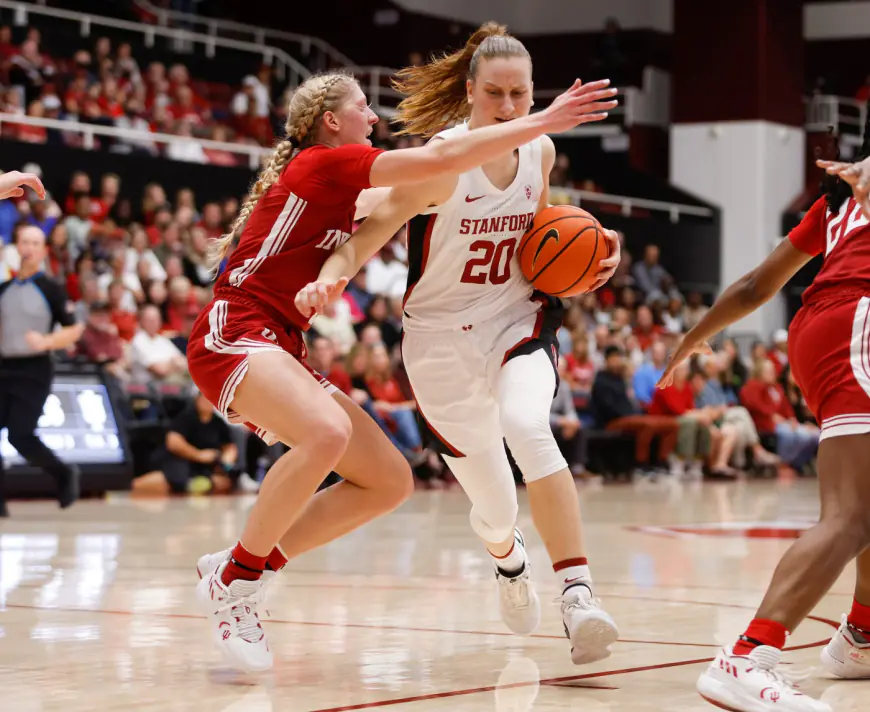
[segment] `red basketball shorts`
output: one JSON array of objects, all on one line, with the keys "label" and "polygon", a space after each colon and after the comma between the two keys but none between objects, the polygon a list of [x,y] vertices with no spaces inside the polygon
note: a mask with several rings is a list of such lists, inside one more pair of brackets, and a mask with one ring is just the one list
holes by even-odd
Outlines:
[{"label": "red basketball shorts", "polygon": [[788,347],[789,361],[795,378],[810,408],[821,427],[821,439],[870,432],[870,297],[845,297],[841,300],[807,305],[800,310],[790,326]]},{"label": "red basketball shorts", "polygon": [[331,395],[338,389],[304,362],[306,350],[300,331],[295,329],[285,330],[276,320],[249,301],[217,299],[198,316],[189,339],[187,354],[189,371],[194,382],[206,398],[232,423],[243,423],[269,444],[274,443],[278,439],[253,423],[244,421],[231,407],[236,389],[247,373],[249,354],[265,351],[283,351],[297,359]]}]

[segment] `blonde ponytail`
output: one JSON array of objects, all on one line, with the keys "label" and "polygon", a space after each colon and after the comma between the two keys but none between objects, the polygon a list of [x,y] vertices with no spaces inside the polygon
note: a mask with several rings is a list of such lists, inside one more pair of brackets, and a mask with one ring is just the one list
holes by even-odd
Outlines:
[{"label": "blonde ponytail", "polygon": [[429,138],[445,128],[466,118],[468,114],[466,80],[475,78],[481,60],[499,57],[527,57],[531,63],[530,55],[522,43],[508,33],[506,27],[490,21],[478,28],[470,37],[463,48],[453,53],[434,57],[425,65],[408,67],[398,71],[392,87],[406,97],[400,102],[395,122],[403,124],[397,134],[416,135]]},{"label": "blonde ponytail", "polygon": [[278,143],[267,164],[259,174],[229,233],[211,242],[208,249],[208,265],[216,271],[234,243],[240,238],[246,224],[260,199],[278,179],[291,160],[296,150],[309,147],[315,140],[317,122],[326,111],[336,111],[355,80],[351,74],[343,72],[331,72],[310,77],[297,88],[290,101],[287,121],[284,128],[288,137]]}]

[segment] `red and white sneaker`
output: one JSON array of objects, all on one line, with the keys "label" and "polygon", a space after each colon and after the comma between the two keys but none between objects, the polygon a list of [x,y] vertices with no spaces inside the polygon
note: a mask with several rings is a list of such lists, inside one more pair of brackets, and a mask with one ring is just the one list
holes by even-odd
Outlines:
[{"label": "red and white sneaker", "polygon": [[768,646],[759,646],[746,656],[733,655],[731,648],[722,649],[706,671],[698,679],[697,690],[704,699],[716,706],[732,712],[834,712],[829,705],[809,697],[798,691],[788,677],[776,669],[781,657],[781,650]]},{"label": "red and white sneaker", "polygon": [[[232,549],[230,548],[211,554],[205,554],[198,559],[197,566],[197,570],[200,580],[231,558]],[[270,570],[264,570],[260,580],[262,585],[259,590],[259,596],[258,603],[262,604],[266,603],[270,587],[276,580],[278,572]]]},{"label": "red and white sneaker", "polygon": [[225,560],[221,565],[202,578],[197,586],[197,597],[208,616],[215,642],[227,663],[236,669],[246,672],[267,670],[273,666],[273,657],[259,619],[257,609],[262,593],[262,581],[233,580],[227,587],[221,580],[221,575],[227,564]]},{"label": "red and white sneaker", "polygon": [[857,642],[847,622],[847,616],[843,615],[839,630],[821,653],[821,662],[826,671],[837,677],[845,679],[861,679],[870,678],[870,644]]}]

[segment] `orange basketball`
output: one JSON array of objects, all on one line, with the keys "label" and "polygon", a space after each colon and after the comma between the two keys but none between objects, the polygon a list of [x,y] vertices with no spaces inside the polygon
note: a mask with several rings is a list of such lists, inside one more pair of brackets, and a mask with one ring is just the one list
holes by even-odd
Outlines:
[{"label": "orange basketball", "polygon": [[520,241],[518,257],[522,272],[535,288],[549,295],[566,298],[586,292],[595,283],[599,261],[610,256],[610,247],[599,222],[589,213],[577,207],[563,205],[546,208],[538,214]]}]

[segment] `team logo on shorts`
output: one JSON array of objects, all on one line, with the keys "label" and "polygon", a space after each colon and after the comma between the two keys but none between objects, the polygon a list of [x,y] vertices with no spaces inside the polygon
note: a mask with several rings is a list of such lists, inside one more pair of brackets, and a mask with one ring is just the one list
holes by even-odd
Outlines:
[{"label": "team logo on shorts", "polygon": [[531,186],[527,184],[525,187],[525,192],[527,199],[531,199],[532,195],[532,191]]}]

